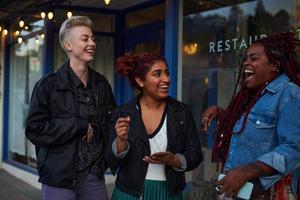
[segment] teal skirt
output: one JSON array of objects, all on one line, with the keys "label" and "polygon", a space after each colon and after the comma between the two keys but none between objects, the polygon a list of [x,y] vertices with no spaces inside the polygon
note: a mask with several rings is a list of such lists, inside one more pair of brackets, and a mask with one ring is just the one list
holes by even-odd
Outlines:
[{"label": "teal skirt", "polygon": [[168,193],[167,188],[166,181],[165,181],[145,180],[144,183],[143,193],[142,197],[139,197],[133,196],[122,191],[116,187],[115,188],[112,195],[112,200],[137,200],[141,199],[146,200],[182,200],[183,198],[182,194],[181,194],[174,196],[169,196]]}]

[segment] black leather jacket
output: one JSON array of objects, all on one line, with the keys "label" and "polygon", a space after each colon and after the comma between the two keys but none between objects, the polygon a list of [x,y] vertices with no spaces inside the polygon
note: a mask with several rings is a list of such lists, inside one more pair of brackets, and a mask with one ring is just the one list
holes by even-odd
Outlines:
[{"label": "black leather jacket", "polygon": [[[37,82],[33,90],[26,126],[26,136],[36,147],[37,163],[37,167],[39,175],[39,182],[57,187],[72,188],[76,185],[75,179],[77,167],[76,165],[78,158],[78,141],[87,133],[88,121],[79,117],[77,99],[69,81],[68,72],[68,67],[69,63],[67,62],[56,72],[46,76]],[[115,106],[115,102],[110,85],[104,76],[90,69],[95,95],[98,119],[99,117],[101,131],[105,140],[105,146],[107,146],[109,132],[108,127],[112,111]],[[106,172],[104,168],[101,172]]]},{"label": "black leather jacket", "polygon": [[[115,174],[118,168],[116,183],[118,188],[127,193],[136,196],[141,196],[143,192],[143,182],[145,178],[148,166],[148,164],[142,160],[145,155],[150,155],[150,147],[148,138],[140,116],[140,112],[137,107],[138,96],[136,97],[128,103],[114,110],[112,118],[112,126],[110,130],[110,140],[106,153],[106,157],[108,164]],[[173,153],[180,153],[186,158],[187,164],[186,172],[197,167],[202,160],[201,148],[193,117],[191,112],[186,105],[168,96],[167,101],[167,133],[168,141],[167,150]],[[130,149],[124,158],[117,158],[112,151],[112,143],[116,137],[116,133],[114,127],[116,120],[120,117],[130,116],[130,124],[128,138],[130,145]],[[183,191],[185,184],[185,177],[184,172],[175,171],[172,167],[166,165],[166,174],[168,191],[171,195],[175,195]]]}]

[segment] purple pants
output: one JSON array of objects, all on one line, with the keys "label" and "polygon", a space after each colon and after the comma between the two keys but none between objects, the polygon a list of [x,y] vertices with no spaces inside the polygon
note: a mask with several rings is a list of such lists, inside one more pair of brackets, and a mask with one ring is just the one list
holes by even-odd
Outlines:
[{"label": "purple pants", "polygon": [[43,200],[108,200],[108,196],[104,180],[100,180],[97,176],[93,174],[89,174],[85,181],[81,184],[79,188],[74,189],[70,189],[55,187],[44,184],[42,184],[42,190]]}]

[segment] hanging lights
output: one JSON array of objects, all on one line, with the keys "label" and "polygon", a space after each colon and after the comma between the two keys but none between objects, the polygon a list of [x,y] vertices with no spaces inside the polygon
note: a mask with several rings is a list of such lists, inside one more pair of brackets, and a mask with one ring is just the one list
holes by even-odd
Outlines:
[{"label": "hanging lights", "polygon": [[68,19],[72,17],[73,13],[72,15],[71,2],[72,1],[69,1],[68,12],[67,13],[67,17]]},{"label": "hanging lights", "polygon": [[110,4],[110,0],[104,0],[105,5],[109,5]]}]

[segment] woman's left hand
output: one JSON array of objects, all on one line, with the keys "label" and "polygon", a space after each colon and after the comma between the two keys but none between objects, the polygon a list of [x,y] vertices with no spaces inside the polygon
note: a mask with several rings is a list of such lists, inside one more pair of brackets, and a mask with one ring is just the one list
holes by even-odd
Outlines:
[{"label": "woman's left hand", "polygon": [[237,194],[240,189],[247,181],[247,172],[238,168],[234,168],[236,169],[229,170],[226,174],[225,177],[220,180],[217,182],[217,186],[221,186],[220,187],[219,193],[226,193],[224,194],[228,197],[236,197]]},{"label": "woman's left hand", "polygon": [[180,168],[181,164],[180,159],[175,155],[171,152],[167,151],[165,152],[159,152],[155,153],[150,156],[146,156],[142,159],[146,162],[153,164],[163,164],[178,168]]}]

